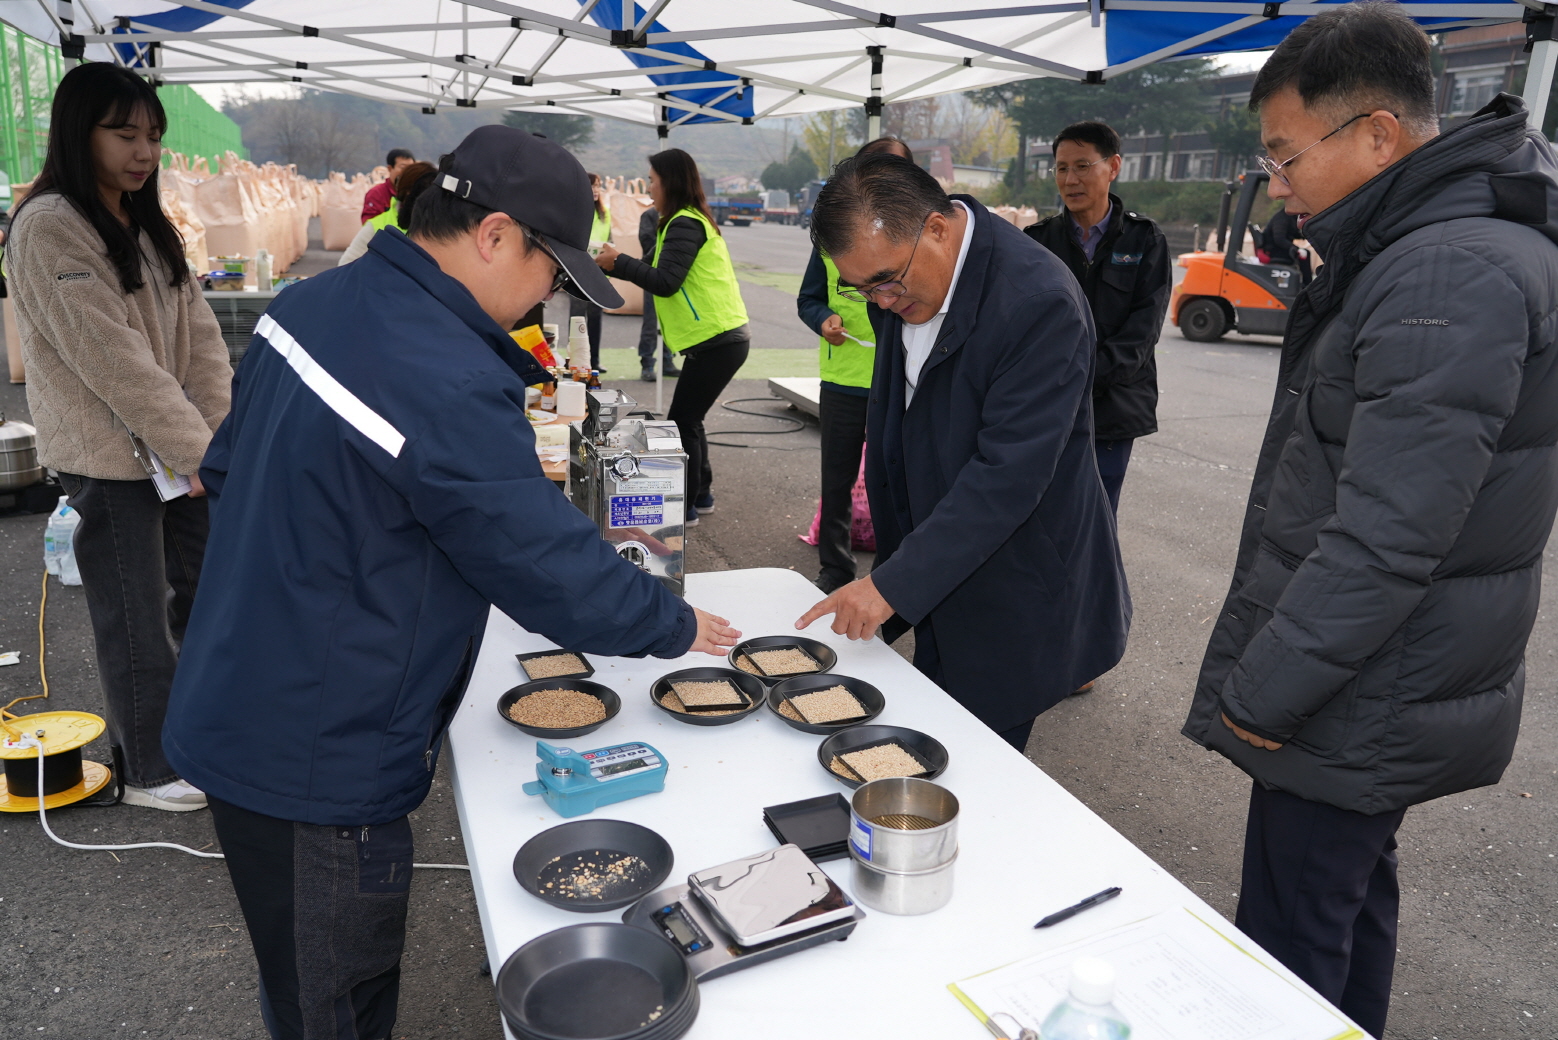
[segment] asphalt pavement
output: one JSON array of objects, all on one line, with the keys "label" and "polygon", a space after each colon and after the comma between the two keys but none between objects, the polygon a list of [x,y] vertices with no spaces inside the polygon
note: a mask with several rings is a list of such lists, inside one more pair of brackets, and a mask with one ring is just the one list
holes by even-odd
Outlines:
[{"label": "asphalt pavement", "polygon": [[[1189,344],[1170,325],[1159,348],[1161,432],[1137,442],[1121,503],[1120,535],[1136,608],[1127,657],[1087,695],[1070,699],[1039,719],[1028,757],[1230,918],[1236,905],[1247,778],[1179,735],[1208,632],[1228,583],[1243,506],[1277,371],[1276,340],[1234,337],[1216,344]],[[0,816],[0,1037],[261,1039],[252,954],[222,864],[164,850],[78,852],[49,843],[33,815]],[[1414,807],[1401,831],[1401,931],[1390,1039],[1557,1037],[1558,843],[1554,833],[1558,770],[1553,734],[1558,712],[1558,622],[1543,609],[1528,650],[1528,689],[1522,738],[1503,784]],[[776,402],[737,404],[764,413],[762,418],[718,409],[709,416],[717,509],[689,533],[691,571],[779,565],[813,575],[816,552],[799,541],[816,508],[817,425],[783,421],[795,414]],[[452,871],[420,871],[415,875],[397,1038],[500,1037],[469,879]],[[799,228],[724,229],[742,278],[757,349],[794,350],[799,364],[816,342],[793,318],[793,289],[806,259],[806,240]],[[20,666],[0,669],[0,702],[39,689],[37,647],[43,517],[0,517],[0,650],[22,650]],[[47,618],[50,707],[103,711],[82,590],[52,583]],[[201,848],[214,842],[207,813],[174,814],[120,807],[64,809],[49,818],[61,836],[84,844],[170,839]],[[464,851],[446,777],[440,769],[431,797],[414,815],[418,861],[461,862]],[[637,318],[606,318],[606,347],[623,351],[637,342]],[[0,384],[0,412],[25,418],[23,388]],[[767,397],[762,380],[737,379],[723,400]],[[607,378],[640,398],[652,400],[653,388],[614,368]],[[1042,878],[1043,864],[1028,864],[1017,878]]]}]

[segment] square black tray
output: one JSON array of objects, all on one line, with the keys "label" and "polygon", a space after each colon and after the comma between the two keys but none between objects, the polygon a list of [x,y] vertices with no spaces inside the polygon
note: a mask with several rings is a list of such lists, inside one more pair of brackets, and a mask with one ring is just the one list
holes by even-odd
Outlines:
[{"label": "square black tray", "polygon": [[763,810],[764,823],[780,842],[797,844],[814,862],[843,857],[847,852],[847,838],[850,825],[850,808],[848,800],[840,794],[827,795],[769,807]]}]

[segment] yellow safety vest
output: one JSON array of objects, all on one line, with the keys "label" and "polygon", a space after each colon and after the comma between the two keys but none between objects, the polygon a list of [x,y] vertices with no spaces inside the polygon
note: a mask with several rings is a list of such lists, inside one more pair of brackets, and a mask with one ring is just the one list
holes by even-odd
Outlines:
[{"label": "yellow safety vest", "polygon": [[609,242],[611,235],[611,221],[609,209],[604,212],[595,211],[593,218],[589,241],[590,246],[599,245]]},{"label": "yellow safety vest", "polygon": [[[689,207],[676,212],[672,218],[689,217],[703,225],[706,237],[680,289],[670,297],[658,297],[655,309],[665,343],[673,352],[679,352],[746,324],[748,319],[726,243],[706,217],[695,208]],[[658,259],[664,243],[668,219],[658,232],[654,257]]]},{"label": "yellow safety vest", "polygon": [[831,258],[822,256],[828,281],[827,298],[830,309],[842,319],[846,331],[871,346],[864,346],[850,339],[837,346],[820,337],[819,373],[822,381],[844,386],[867,388],[871,385],[875,359],[875,333],[869,321],[866,303],[849,299],[837,293],[839,273]]},{"label": "yellow safety vest", "polygon": [[398,228],[398,199],[392,196],[388,208],[384,211],[369,219],[368,223],[378,231],[391,226]]}]

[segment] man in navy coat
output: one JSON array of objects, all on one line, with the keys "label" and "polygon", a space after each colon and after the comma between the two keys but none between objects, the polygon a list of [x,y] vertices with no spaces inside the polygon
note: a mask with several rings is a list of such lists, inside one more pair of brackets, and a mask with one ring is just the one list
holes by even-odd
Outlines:
[{"label": "man in navy coat", "polygon": [[1091,387],[1095,338],[1087,303],[1076,281],[1058,259],[968,196],[948,196],[927,172],[892,155],[854,157],[840,164],[814,204],[813,241],[839,268],[841,289],[869,301],[879,344],[868,415],[866,476],[878,546],[875,570],[819,602],[796,623],[800,628],[831,612],[834,632],[869,639],[880,625],[889,639],[914,626],[916,666],[1017,748],[1025,748],[1034,717],[1117,663],[1124,652],[1131,610],[1112,514],[1094,459]]}]

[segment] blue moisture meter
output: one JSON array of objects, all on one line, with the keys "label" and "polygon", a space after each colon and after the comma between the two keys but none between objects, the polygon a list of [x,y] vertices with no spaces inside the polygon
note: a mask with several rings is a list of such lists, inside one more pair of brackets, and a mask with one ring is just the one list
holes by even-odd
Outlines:
[{"label": "blue moisture meter", "polygon": [[525,783],[522,789],[527,795],[542,795],[549,806],[565,818],[587,814],[601,806],[664,790],[667,767],[664,757],[650,745],[634,742],[582,752],[537,741],[536,748],[540,761],[536,764],[537,781]]}]

